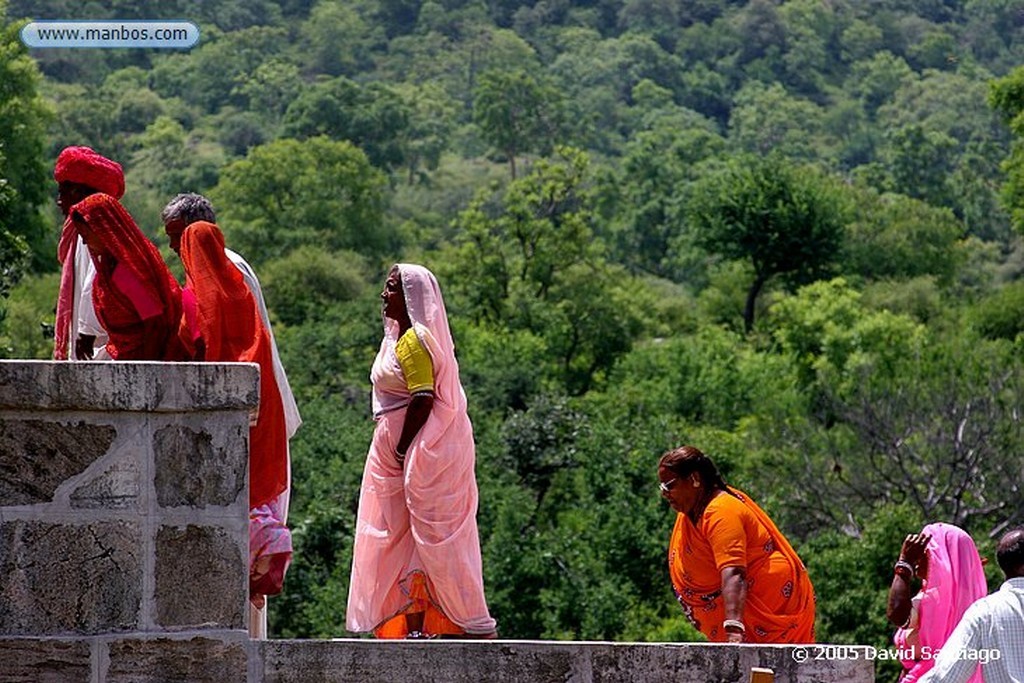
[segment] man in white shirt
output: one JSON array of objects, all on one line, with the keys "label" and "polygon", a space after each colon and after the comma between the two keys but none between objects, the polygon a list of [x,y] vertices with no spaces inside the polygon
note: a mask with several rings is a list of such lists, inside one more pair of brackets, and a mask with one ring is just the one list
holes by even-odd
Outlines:
[{"label": "man in white shirt", "polygon": [[[107,335],[96,315],[92,294],[95,267],[85,244],[66,220],[62,233],[58,253],[63,266],[60,294],[58,298],[54,358],[60,360],[110,360],[110,355],[106,352]],[[75,205],[87,197],[99,193],[104,193],[119,201],[125,190],[123,170],[118,163],[103,156],[88,147],[72,146],[62,150],[55,165],[54,177],[58,184],[58,205],[66,219]]]},{"label": "man in white shirt", "polygon": [[981,671],[985,683],[1024,683],[1024,526],[1010,531],[1001,538],[997,546],[997,561],[1007,578],[999,590],[977,601],[970,606],[938,655],[933,668],[921,679],[921,683],[964,683],[977,670]]},{"label": "man in white shirt", "polygon": [[[270,338],[275,378],[279,389],[285,415],[286,433],[290,440],[302,422],[295,399],[279,356],[266,305],[257,276],[249,264],[238,254],[225,247],[225,254],[241,273],[257,304],[262,320]],[[178,195],[164,207],[161,216],[172,249],[180,256],[181,236],[187,226],[198,221],[216,222],[215,213],[209,200],[201,195],[193,193],[184,193]],[[250,603],[250,634],[255,638],[266,638],[266,602],[261,600],[261,605]],[[289,454],[289,486],[272,505],[273,515],[283,524],[287,522],[290,488],[290,458]]]}]

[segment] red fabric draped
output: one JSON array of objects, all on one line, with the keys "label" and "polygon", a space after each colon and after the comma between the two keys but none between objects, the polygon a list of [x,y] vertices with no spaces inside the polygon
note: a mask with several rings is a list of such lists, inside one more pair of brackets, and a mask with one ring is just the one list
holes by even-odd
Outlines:
[{"label": "red fabric draped", "polygon": [[69,216],[64,223],[58,246],[58,260],[62,265],[60,285],[56,309],[55,326],[55,337],[53,359],[58,360],[67,360],[69,356],[69,349],[72,323],[74,290],[75,284],[75,264],[78,235],[73,222]]},{"label": "red fabric draped", "polygon": [[187,277],[187,287],[196,297],[198,327],[206,349],[205,360],[211,362],[253,362],[260,366],[260,403],[257,423],[250,431],[250,510],[269,502],[287,488],[287,437],[283,406],[274,373],[270,337],[262,322],[256,302],[239,271],[226,256],[223,236],[216,225],[206,222],[190,224],[183,233],[180,253]]},{"label": "red fabric draped", "polygon": [[[147,239],[121,204],[109,195],[98,193],[88,197],[72,207],[68,219],[90,247],[90,252],[97,271],[93,289],[93,299],[98,319],[109,335],[107,349],[114,360],[187,360],[188,356],[178,338],[177,333],[182,313],[180,288],[153,243]],[[62,252],[65,241],[62,235]]]}]

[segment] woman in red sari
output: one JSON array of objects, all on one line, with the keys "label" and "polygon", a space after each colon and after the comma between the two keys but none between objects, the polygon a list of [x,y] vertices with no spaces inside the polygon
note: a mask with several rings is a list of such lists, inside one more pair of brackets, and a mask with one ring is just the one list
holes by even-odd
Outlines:
[{"label": "woman in red sari", "polygon": [[197,359],[212,362],[251,362],[260,366],[260,400],[257,416],[250,429],[249,496],[250,518],[250,597],[257,609],[263,606],[262,596],[280,592],[292,552],[291,537],[276,506],[288,484],[287,435],[283,405],[275,378],[270,337],[262,322],[257,304],[241,273],[227,257],[222,233],[215,224],[202,221],[190,224],[182,233],[180,254],[186,275],[185,320],[195,326],[181,325],[184,341],[197,347]]},{"label": "woman in red sari", "polygon": [[189,355],[177,336],[182,313],[180,288],[152,242],[147,239],[121,204],[109,195],[98,193],[87,197],[70,208],[68,219],[88,247],[96,272],[93,288],[93,300],[98,320],[109,336],[106,348],[113,360],[189,360]]},{"label": "woman in red sari", "polygon": [[677,598],[690,622],[713,642],[747,643],[814,643],[815,596],[806,569],[787,540],[768,516],[746,494],[725,484],[713,462],[696,447],[684,446],[662,455],[658,473],[662,495],[677,513],[669,548],[669,571]]}]

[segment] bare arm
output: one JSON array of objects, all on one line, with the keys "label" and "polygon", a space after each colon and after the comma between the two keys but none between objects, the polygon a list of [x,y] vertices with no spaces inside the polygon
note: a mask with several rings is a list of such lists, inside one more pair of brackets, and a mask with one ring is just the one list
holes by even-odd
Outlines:
[{"label": "bare arm", "polygon": [[[721,575],[722,596],[724,603],[724,620],[734,620],[742,623],[745,603],[747,595],[746,568],[737,566],[722,568]],[[728,642],[737,643],[744,642],[744,632],[736,627],[730,626],[725,628]]]},{"label": "bare arm", "polygon": [[416,435],[426,422],[431,412],[434,400],[433,394],[424,392],[413,395],[406,411],[402,430],[396,448],[399,461],[404,461],[404,457]]},{"label": "bare arm", "polygon": [[[887,611],[886,615],[891,624],[898,627],[904,626],[910,617],[912,592],[911,583],[911,577],[905,569],[894,574],[887,601]],[[898,562],[903,562],[909,564],[915,572],[924,556],[930,536],[923,534],[912,534],[907,536],[903,544]]]}]

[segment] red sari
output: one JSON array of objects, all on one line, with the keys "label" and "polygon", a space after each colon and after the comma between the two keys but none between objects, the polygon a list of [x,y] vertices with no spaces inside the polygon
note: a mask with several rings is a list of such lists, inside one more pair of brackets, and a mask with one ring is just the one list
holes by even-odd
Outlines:
[{"label": "red sari", "polygon": [[194,294],[199,335],[205,345],[205,360],[211,362],[252,362],[260,366],[260,401],[257,423],[250,429],[250,484],[249,507],[253,509],[271,502],[288,487],[287,436],[283,406],[275,378],[270,337],[262,322],[256,302],[239,271],[225,254],[223,236],[216,225],[206,222],[190,224],[183,233],[180,253],[187,280],[186,288]]},{"label": "red sari", "polygon": [[180,288],[153,243],[147,239],[121,204],[109,195],[97,192],[72,207],[67,220],[89,245],[96,273],[93,289],[93,299],[98,319],[110,337],[106,349],[114,360],[188,360],[189,356],[177,335],[182,313]]}]

